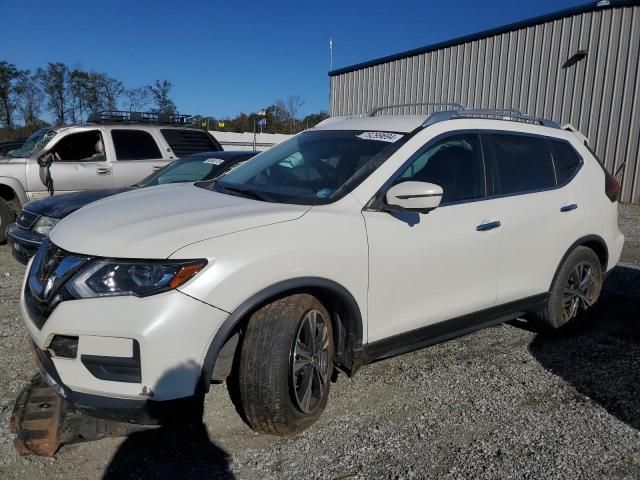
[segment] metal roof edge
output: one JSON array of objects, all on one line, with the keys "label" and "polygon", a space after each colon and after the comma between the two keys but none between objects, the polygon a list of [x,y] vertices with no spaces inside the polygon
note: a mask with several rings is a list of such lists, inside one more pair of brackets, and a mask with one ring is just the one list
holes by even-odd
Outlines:
[{"label": "metal roof edge", "polygon": [[578,14],[594,11],[604,10],[616,8],[640,5],[640,0],[610,0],[606,4],[600,1],[580,5],[557,11],[486,30],[417,48],[341,68],[332,70],[327,74],[331,77],[396,60],[405,58],[480,39],[547,22]]}]

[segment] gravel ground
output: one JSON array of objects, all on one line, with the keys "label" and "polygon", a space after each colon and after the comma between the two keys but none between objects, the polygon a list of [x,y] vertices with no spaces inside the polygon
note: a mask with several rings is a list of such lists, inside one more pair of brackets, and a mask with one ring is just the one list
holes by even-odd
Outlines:
[{"label": "gravel ground", "polygon": [[540,336],[523,322],[516,321],[397,358],[373,364],[361,370],[354,379],[340,377],[333,387],[327,409],[317,424],[296,438],[283,439],[253,434],[238,418],[223,386],[213,387],[206,400],[204,425],[178,428],[168,427],[141,432],[125,438],[114,438],[63,447],[54,459],[18,456],[14,451],[8,425],[14,399],[35,371],[26,346],[26,335],[20,321],[17,303],[23,268],[11,259],[7,246],[0,247],[0,413],[0,478],[245,478],[249,479],[302,478],[362,479],[367,478],[593,478],[640,478],[640,249],[640,206],[621,206],[620,225],[628,239],[621,263],[607,281],[592,321],[581,334],[560,339]]}]

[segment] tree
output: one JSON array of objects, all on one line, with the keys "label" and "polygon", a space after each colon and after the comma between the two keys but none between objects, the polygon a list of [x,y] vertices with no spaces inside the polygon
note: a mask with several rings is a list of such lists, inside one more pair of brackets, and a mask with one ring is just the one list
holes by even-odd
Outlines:
[{"label": "tree", "polygon": [[18,110],[24,124],[29,130],[34,130],[40,127],[42,123],[40,116],[42,109],[42,92],[38,85],[36,77],[26,72],[17,81],[15,89],[18,100]]},{"label": "tree", "polygon": [[159,113],[176,113],[176,107],[174,102],[169,97],[169,93],[172,87],[172,83],[168,80],[155,80],[154,84],[148,87],[153,101],[155,105],[154,112]]},{"label": "tree", "polygon": [[151,96],[149,87],[141,87],[137,88],[127,89],[124,92],[124,96],[126,100],[126,108],[130,111],[144,111],[149,105],[151,100]]},{"label": "tree", "polygon": [[304,100],[299,96],[288,96],[285,102],[287,113],[288,111],[290,126],[290,132],[295,133],[297,126],[297,116],[300,109],[304,104]]},{"label": "tree", "polygon": [[71,104],[69,110],[70,115],[73,123],[82,123],[85,115],[88,109],[87,100],[87,93],[89,82],[89,74],[86,72],[77,68],[70,72],[67,78],[67,87],[70,99],[69,101]]},{"label": "tree", "polygon": [[13,115],[17,107],[17,101],[15,89],[17,80],[28,73],[19,70],[12,64],[5,61],[0,61],[0,124],[9,129],[13,128]]},{"label": "tree", "polygon": [[329,118],[328,112],[324,111],[319,112],[310,114],[304,117],[301,122],[304,129],[312,128],[313,127],[325,119]]},{"label": "tree", "polygon": [[59,125],[63,125],[65,121],[68,104],[67,89],[67,82],[69,73],[69,69],[64,63],[49,63],[46,69],[39,68],[36,74],[38,82],[46,97],[48,108],[53,115],[55,122]]}]

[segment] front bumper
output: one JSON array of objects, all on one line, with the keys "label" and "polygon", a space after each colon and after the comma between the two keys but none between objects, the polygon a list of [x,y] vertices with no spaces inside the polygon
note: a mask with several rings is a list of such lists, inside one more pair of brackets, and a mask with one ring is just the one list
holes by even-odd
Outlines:
[{"label": "front bumper", "polygon": [[55,390],[57,394],[77,408],[93,416],[129,423],[144,424],[156,424],[201,415],[202,411],[201,398],[196,395],[189,397],[164,401],[122,399],[83,393],[71,390],[62,381],[53,362],[49,353],[42,350],[32,343],[32,352],[41,375],[45,382]]},{"label": "front bumper", "polygon": [[[36,348],[43,352],[38,361],[45,366],[54,382],[61,386],[60,394],[79,407],[99,415],[98,411],[104,411],[109,418],[117,418],[108,412],[116,411],[123,412],[145,410],[145,402],[156,405],[167,401],[192,397],[196,392],[201,379],[203,363],[208,348],[219,327],[227,317],[227,313],[175,290],[143,298],[128,296],[73,300],[61,302],[41,325],[36,321],[25,302],[25,291],[23,285],[21,308],[24,322]],[[138,380],[116,381],[88,369],[86,357],[128,360],[136,355],[135,344],[139,347],[140,376]],[[78,337],[76,358],[57,357],[49,345],[57,335]],[[127,413],[123,417],[135,416]]]},{"label": "front bumper", "polygon": [[10,224],[7,229],[7,239],[11,249],[13,257],[22,264],[26,265],[30,259],[35,255],[38,249],[46,237],[31,230],[27,230],[15,224]]}]

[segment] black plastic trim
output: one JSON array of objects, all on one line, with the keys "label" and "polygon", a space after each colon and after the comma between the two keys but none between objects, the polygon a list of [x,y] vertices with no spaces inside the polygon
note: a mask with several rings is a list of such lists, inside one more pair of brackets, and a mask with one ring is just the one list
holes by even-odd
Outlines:
[{"label": "black plastic trim", "polygon": [[362,364],[363,321],[360,309],[356,300],[346,288],[334,281],[319,277],[299,277],[277,283],[255,294],[246,300],[232,312],[220,327],[208,349],[203,366],[200,387],[205,393],[209,390],[214,367],[218,356],[225,342],[237,328],[243,318],[264,304],[280,296],[299,290],[318,288],[328,290],[339,296],[348,308],[351,318],[352,338],[348,339],[349,343],[347,347],[351,352],[351,364],[350,373],[353,374]]},{"label": "black plastic trim", "polygon": [[481,329],[508,321],[526,313],[544,308],[548,298],[548,293],[543,293],[531,297],[490,308],[477,312],[409,331],[367,344],[364,348],[364,357],[365,363],[370,363],[375,361],[409,352],[465,335]]},{"label": "black plastic trim", "polygon": [[602,11],[607,9],[640,5],[640,1],[636,0],[611,0],[608,4],[598,6],[596,2],[593,2],[542,15],[494,28],[440,42],[363,62],[342,68],[332,70],[327,74],[331,77],[409,57],[457,45],[492,36],[497,35],[578,14],[594,11]]},{"label": "black plastic trim", "polygon": [[132,357],[120,357],[93,355],[82,354],[80,358],[82,363],[93,376],[102,380],[130,383],[141,383],[141,377],[140,347],[138,341],[133,340],[133,353]]}]

